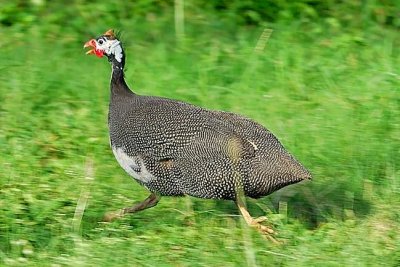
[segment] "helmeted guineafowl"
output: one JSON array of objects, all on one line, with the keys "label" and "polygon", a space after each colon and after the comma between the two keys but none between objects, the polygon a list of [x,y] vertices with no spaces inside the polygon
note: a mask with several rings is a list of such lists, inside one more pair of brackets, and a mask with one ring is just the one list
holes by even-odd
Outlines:
[{"label": "helmeted guineafowl", "polygon": [[105,54],[112,65],[111,92],[109,110],[109,124],[111,148],[117,160],[124,170],[152,193],[147,199],[133,207],[122,209],[118,214],[112,213],[108,219],[148,208],[156,205],[160,196],[179,196],[188,195],[202,198],[234,200],[247,223],[256,227],[263,232],[272,232],[250,216],[245,207],[243,196],[255,198],[265,196],[287,185],[311,178],[310,174],[292,155],[288,153],[275,136],[265,128],[252,120],[233,113],[207,110],[184,102],[158,97],[137,95],[129,89],[124,79],[125,54],[121,43],[110,29],[98,38],[88,41],[84,47],[93,47],[87,53],[101,57]]}]

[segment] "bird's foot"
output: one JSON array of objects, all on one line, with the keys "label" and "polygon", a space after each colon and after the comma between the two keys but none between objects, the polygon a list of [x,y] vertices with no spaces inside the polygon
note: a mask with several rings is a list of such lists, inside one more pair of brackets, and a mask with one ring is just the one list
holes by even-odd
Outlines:
[{"label": "bird's foot", "polygon": [[107,212],[103,218],[103,221],[108,222],[110,222],[116,219],[123,217],[125,214],[138,212],[148,208],[154,207],[159,202],[160,198],[160,197],[153,193],[151,193],[145,200],[130,207],[124,208],[116,211],[108,212]]},{"label": "bird's foot", "polygon": [[267,226],[263,225],[259,222],[258,223],[256,218],[250,225],[251,226],[258,230],[262,235],[265,238],[269,240],[275,244],[281,244],[281,242],[274,238],[273,234],[275,233],[273,229]]},{"label": "bird's foot", "polygon": [[267,217],[263,216],[260,217],[255,219],[251,216],[246,208],[245,203],[244,192],[241,190],[239,190],[236,200],[236,204],[243,218],[249,226],[250,226],[258,230],[262,235],[263,236],[268,239],[272,242],[276,244],[280,244],[280,242],[275,239],[275,238],[271,235],[275,233],[273,229],[269,227],[262,224],[261,223],[267,220]]},{"label": "bird's foot", "polygon": [[104,215],[103,220],[105,222],[110,222],[116,219],[123,217],[124,213],[124,209],[120,209],[120,210],[108,212]]},{"label": "bird's foot", "polygon": [[252,219],[249,223],[249,225],[255,228],[259,231],[264,234],[273,234],[274,232],[274,230],[273,229],[262,224],[261,223],[267,220],[267,217],[263,216],[255,219]]},{"label": "bird's foot", "polygon": [[263,216],[260,217],[252,219],[254,218],[251,218],[251,219],[248,223],[250,226],[256,229],[257,229],[257,231],[261,233],[263,237],[267,239],[276,244],[280,244],[282,243],[273,237],[275,236],[273,236],[275,232],[272,228],[262,224],[262,222],[264,222],[268,220],[267,217]]},{"label": "bird's foot", "polygon": [[268,220],[269,219],[265,216],[260,216],[262,217],[255,218],[252,220],[256,223],[261,223]]}]

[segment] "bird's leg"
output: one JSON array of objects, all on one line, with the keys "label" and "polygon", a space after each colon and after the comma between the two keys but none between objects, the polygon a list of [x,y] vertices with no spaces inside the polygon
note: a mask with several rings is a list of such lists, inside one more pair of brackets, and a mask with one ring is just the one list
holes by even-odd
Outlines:
[{"label": "bird's leg", "polygon": [[248,225],[254,227],[264,234],[272,234],[275,232],[270,228],[261,224],[261,222],[265,221],[267,218],[264,216],[260,217],[255,219],[251,217],[251,216],[247,210],[243,201],[239,198],[237,199],[236,200],[236,204],[238,208],[244,219]]},{"label": "bird's leg", "polygon": [[244,190],[243,181],[239,166],[240,160],[240,148],[235,140],[236,139],[231,139],[228,145],[230,149],[228,155],[232,162],[233,168],[234,166],[233,173],[233,177],[235,185],[235,201],[238,208],[244,219],[248,225],[255,228],[273,242],[278,243],[271,235],[275,232],[270,228],[261,224],[261,222],[265,221],[266,217],[264,216],[256,219],[252,218],[248,211],[247,212],[245,194]]},{"label": "bird's leg", "polygon": [[255,228],[263,234],[267,235],[272,241],[277,241],[270,236],[269,235],[274,233],[274,231],[270,228],[261,224],[261,222],[265,221],[267,218],[264,216],[255,219],[251,216],[247,210],[246,206],[244,192],[242,191],[244,190],[237,186],[236,191],[236,199],[235,201],[238,208],[244,219],[248,225],[253,227]]},{"label": "bird's leg", "polygon": [[145,200],[130,207],[125,208],[115,211],[106,213],[103,220],[107,222],[109,222],[115,219],[122,217],[126,214],[129,213],[133,213],[146,209],[156,206],[160,199],[160,197],[153,193],[151,193]]}]

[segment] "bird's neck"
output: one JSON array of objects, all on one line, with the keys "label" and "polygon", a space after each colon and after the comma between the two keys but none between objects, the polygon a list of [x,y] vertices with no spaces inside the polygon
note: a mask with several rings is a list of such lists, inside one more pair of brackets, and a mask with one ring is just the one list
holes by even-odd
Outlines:
[{"label": "bird's neck", "polygon": [[122,95],[133,94],[132,92],[127,85],[124,78],[124,57],[121,62],[118,62],[118,61],[114,59],[110,60],[112,65],[111,86],[111,96]]}]

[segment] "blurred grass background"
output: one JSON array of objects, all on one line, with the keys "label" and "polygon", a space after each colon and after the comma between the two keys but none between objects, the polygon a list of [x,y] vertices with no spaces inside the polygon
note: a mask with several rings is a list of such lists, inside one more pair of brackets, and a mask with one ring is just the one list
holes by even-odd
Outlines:
[{"label": "blurred grass background", "polygon": [[[238,1],[182,1],[143,0],[122,2],[87,0],[72,1],[18,0],[0,2],[0,265],[15,266],[271,266],[400,266],[400,152],[400,54],[400,3],[394,0],[364,1]],[[110,28],[120,29],[127,56],[126,81],[135,92],[178,99],[209,108],[237,112],[256,120],[276,134],[283,143],[314,175],[313,182],[288,187],[260,200],[248,200],[252,215],[267,215],[284,244],[275,246],[243,224],[233,202],[188,198],[163,198],[158,206],[111,223],[101,223],[103,213],[143,200],[149,194],[122,171],[109,149],[107,126],[110,68],[106,60],[85,56],[83,43]]]}]

